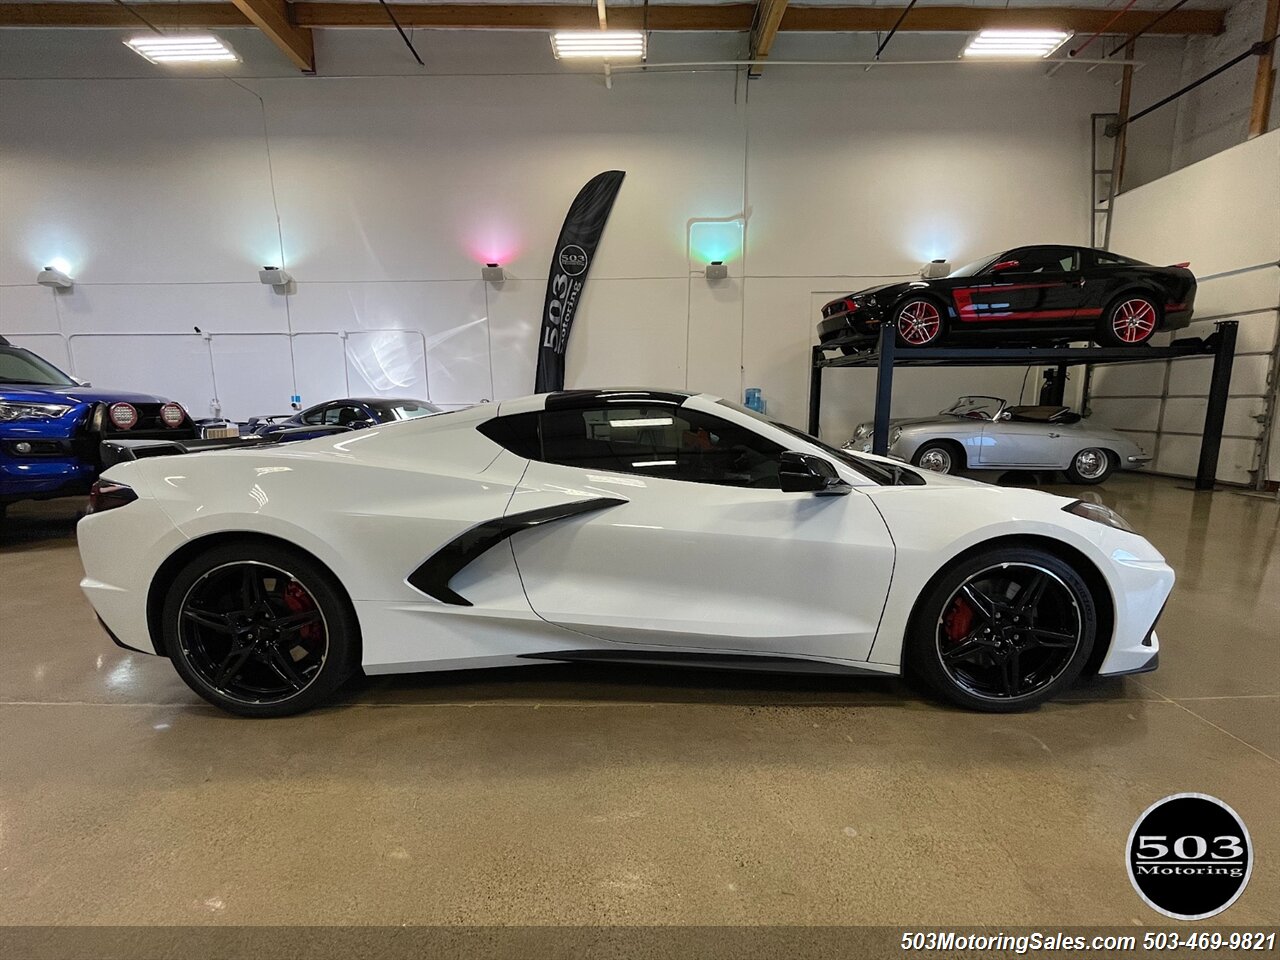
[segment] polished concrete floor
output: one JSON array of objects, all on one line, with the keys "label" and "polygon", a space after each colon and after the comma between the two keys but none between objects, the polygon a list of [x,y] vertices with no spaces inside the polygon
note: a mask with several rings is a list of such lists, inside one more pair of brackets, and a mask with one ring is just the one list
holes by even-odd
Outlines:
[{"label": "polished concrete floor", "polygon": [[1129,887],[1122,852],[1135,817],[1154,800],[1182,790],[1216,794],[1243,814],[1259,855],[1243,898],[1214,923],[1275,924],[1280,907],[1280,506],[1233,492],[1198,494],[1171,480],[1125,476],[1100,492],[1164,551],[1180,579],[1161,627],[1162,667],[1156,674],[1083,686],[1066,699],[1025,715],[987,716],[940,707],[898,682],[556,666],[364,681],[337,706],[290,720],[235,720],[204,705],[181,684],[166,661],[119,651],[98,629],[79,591],[73,503],[13,507],[0,536],[0,924],[1016,924],[1163,924]]}]

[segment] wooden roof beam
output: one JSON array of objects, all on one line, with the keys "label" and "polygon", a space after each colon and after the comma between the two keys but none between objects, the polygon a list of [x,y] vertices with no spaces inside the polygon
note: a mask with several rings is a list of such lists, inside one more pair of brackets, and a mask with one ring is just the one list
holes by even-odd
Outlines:
[{"label": "wooden roof beam", "polygon": [[[398,20],[406,27],[464,29],[593,29],[599,27],[595,6],[555,4],[468,4],[392,3]],[[1116,14],[1104,8],[1038,7],[927,7],[913,9],[909,31],[970,33],[989,28],[1054,28],[1083,33],[1099,30]],[[135,27],[138,21],[128,10],[114,3],[0,3],[0,27]],[[787,4],[778,27],[779,31],[840,32],[889,31],[901,11],[893,7],[822,7]],[[758,8],[750,3],[697,5],[658,4],[649,6],[648,29],[656,31],[750,31]],[[338,3],[321,0],[298,0],[287,5],[295,28],[355,27],[392,29],[385,10],[377,3]],[[189,2],[148,2],[144,8],[148,19],[160,27],[244,27],[252,21],[234,4],[193,0]],[[1220,10],[1180,9],[1163,18],[1149,33],[1168,35],[1215,35],[1222,31],[1224,13]],[[641,30],[644,10],[639,6],[611,8],[611,27]],[[1119,16],[1109,29],[1120,35],[1131,34],[1151,22],[1149,11],[1135,10]]]},{"label": "wooden roof beam", "polygon": [[284,0],[232,0],[234,7],[256,26],[301,70],[308,73],[315,73],[314,47],[311,29],[301,28],[294,24],[291,13],[291,5]]}]

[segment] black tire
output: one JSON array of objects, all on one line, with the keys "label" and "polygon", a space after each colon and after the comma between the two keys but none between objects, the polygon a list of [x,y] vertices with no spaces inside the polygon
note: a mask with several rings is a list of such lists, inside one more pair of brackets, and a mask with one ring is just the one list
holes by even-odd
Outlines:
[{"label": "black tire", "polygon": [[889,321],[894,325],[897,345],[904,348],[915,348],[937,346],[941,343],[945,334],[947,310],[941,303],[928,296],[913,296],[895,304],[889,314]]},{"label": "black tire", "polygon": [[963,448],[958,443],[947,440],[927,441],[917,450],[912,459],[912,464],[933,472],[951,475],[959,473],[966,465],[966,459]]},{"label": "black tire", "polygon": [[1073,484],[1088,485],[1101,484],[1112,475],[1118,466],[1118,458],[1116,454],[1103,448],[1089,447],[1076,452],[1066,470],[1067,477]]},{"label": "black tire", "polygon": [[318,561],[301,551],[275,544],[247,541],[217,545],[193,558],[180,570],[168,590],[161,615],[165,649],[182,679],[202,698],[228,712],[247,717],[281,717],[306,711],[328,700],[360,665],[360,631],[354,610],[340,581]]},{"label": "black tire", "polygon": [[1103,313],[1095,340],[1104,347],[1137,347],[1147,344],[1160,327],[1162,318],[1160,306],[1150,294],[1134,293],[1119,295]]},{"label": "black tire", "polygon": [[[905,646],[905,666],[938,696],[965,708],[994,713],[1018,712],[1041,704],[1074,683],[1090,658],[1097,630],[1097,609],[1087,584],[1071,565],[1050,552],[1034,547],[995,547],[961,561],[934,578],[918,602],[909,626]],[[1015,608],[1025,589],[1038,599],[1019,616]],[[961,624],[956,621],[968,606],[970,619]],[[1037,595],[1033,585],[1044,582]]]}]

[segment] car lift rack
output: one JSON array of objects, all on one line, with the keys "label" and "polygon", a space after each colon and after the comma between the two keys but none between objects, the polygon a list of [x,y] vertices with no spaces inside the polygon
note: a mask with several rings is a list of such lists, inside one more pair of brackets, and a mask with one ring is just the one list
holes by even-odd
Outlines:
[{"label": "car lift rack", "polygon": [[1195,487],[1196,491],[1214,489],[1238,329],[1237,321],[1216,322],[1217,332],[1204,340],[1198,338],[1176,341],[1169,346],[1111,347],[937,347],[903,348],[896,346],[894,326],[883,324],[877,346],[863,352],[827,358],[826,352],[841,348],[840,340],[813,346],[809,396],[808,433],[818,437],[822,390],[822,371],[827,368],[876,368],[877,380],[872,452],[882,455],[887,453],[891,401],[895,368],[911,366],[1046,366],[1058,368],[1054,382],[1057,403],[1062,403],[1067,369],[1072,366],[1156,362],[1210,356],[1214,357]]}]

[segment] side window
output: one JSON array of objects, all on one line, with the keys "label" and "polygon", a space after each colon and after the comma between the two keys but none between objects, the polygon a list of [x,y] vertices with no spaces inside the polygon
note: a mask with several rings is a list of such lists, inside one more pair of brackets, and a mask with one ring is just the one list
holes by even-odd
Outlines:
[{"label": "side window", "polygon": [[1097,265],[1107,267],[1132,265],[1133,261],[1123,257],[1099,251],[1095,255],[1095,260]]},{"label": "side window", "polygon": [[546,411],[540,417],[542,460],[569,466],[693,482],[768,489],[778,489],[779,458],[784,448],[746,428],[707,414],[668,406],[641,405]]},{"label": "side window", "polygon": [[300,419],[302,423],[309,424],[321,424],[325,411],[325,407],[316,407],[303,413]]},{"label": "side window", "polygon": [[480,424],[477,430],[501,446],[521,457],[532,460],[542,460],[542,456],[539,432],[539,412],[525,413],[493,418]]},{"label": "side window", "polygon": [[1078,252],[1060,247],[1032,247],[1021,249],[1010,257],[1018,260],[1020,265],[1016,272],[1023,273],[1050,274],[1070,272],[1078,269]]}]

